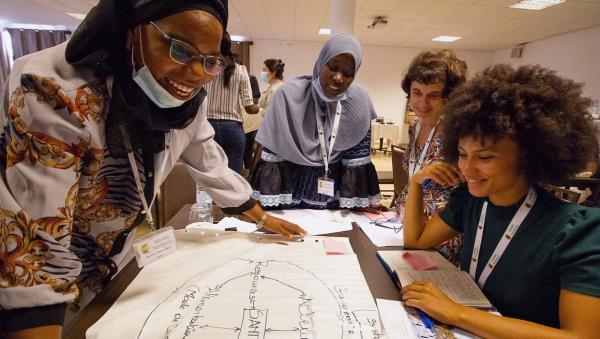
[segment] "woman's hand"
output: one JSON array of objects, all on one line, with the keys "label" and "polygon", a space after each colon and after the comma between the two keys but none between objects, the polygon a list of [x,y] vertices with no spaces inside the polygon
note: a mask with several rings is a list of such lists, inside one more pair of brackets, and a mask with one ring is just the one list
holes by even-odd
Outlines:
[{"label": "woman's hand", "polygon": [[436,285],[429,281],[416,281],[401,289],[401,297],[407,306],[418,308],[437,320],[447,324],[454,325],[458,323],[465,306],[457,303],[452,300],[437,287]]},{"label": "woman's hand", "polygon": [[436,162],[430,164],[416,172],[411,179],[421,185],[427,180],[432,180],[440,185],[455,186],[459,184],[461,180],[465,179],[457,168],[447,163],[443,162]]},{"label": "woman's hand", "polygon": [[306,231],[297,225],[270,215],[265,214],[264,210],[260,206],[257,202],[253,207],[243,213],[247,216],[252,220],[259,223],[261,219],[265,218],[262,224],[263,228],[281,235],[285,237],[289,240],[292,240],[294,235],[305,235],[308,233]]},{"label": "woman's hand", "polygon": [[292,240],[294,235],[305,235],[308,233],[303,229],[297,225],[273,216],[268,215],[263,223],[263,227],[268,230],[275,232],[285,237],[289,240]]}]

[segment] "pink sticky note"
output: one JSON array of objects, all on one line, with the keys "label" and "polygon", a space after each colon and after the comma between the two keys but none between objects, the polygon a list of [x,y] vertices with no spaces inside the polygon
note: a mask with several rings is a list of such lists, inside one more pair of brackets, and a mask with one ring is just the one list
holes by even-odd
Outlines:
[{"label": "pink sticky note", "polygon": [[328,238],[324,238],[323,243],[325,248],[326,254],[330,255],[343,254],[348,254],[347,248],[345,243],[334,239]]},{"label": "pink sticky note", "polygon": [[405,261],[416,270],[425,270],[432,269],[438,266],[437,263],[417,253],[404,252],[402,256]]}]

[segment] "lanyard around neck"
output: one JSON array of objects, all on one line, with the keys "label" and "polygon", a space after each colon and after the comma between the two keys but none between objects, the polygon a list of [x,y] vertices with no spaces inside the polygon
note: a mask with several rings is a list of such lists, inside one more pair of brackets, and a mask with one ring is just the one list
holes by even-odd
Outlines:
[{"label": "lanyard around neck", "polygon": [[439,118],[438,120],[430,132],[422,150],[421,149],[420,156],[418,162],[416,160],[416,147],[417,139],[421,129],[421,122],[419,119],[417,122],[415,136],[415,141],[412,146],[409,161],[409,176],[411,176],[420,169],[423,163],[424,159],[429,147],[439,121]]},{"label": "lanyard around neck", "polygon": [[341,103],[342,102],[338,101],[336,107],[336,111],[329,144],[329,150],[326,149],[326,143],[325,139],[323,122],[320,117],[318,112],[316,110],[315,112],[319,137],[320,147],[323,158],[325,169],[325,176],[328,176],[328,171],[329,163],[339,127],[341,115]]},{"label": "lanyard around neck", "polygon": [[120,131],[123,138],[124,144],[126,149],[129,162],[131,167],[139,197],[141,200],[144,208],[146,220],[153,230],[155,229],[153,218],[150,209],[149,205],[145,197],[144,191],[139,174],[136,160],[135,159],[131,143],[127,132],[124,125],[122,124],[118,127],[120,127]]},{"label": "lanyard around neck", "polygon": [[[481,274],[478,281],[479,288],[483,288],[484,284],[494,268],[502,256],[507,247],[524,220],[531,210],[536,200],[537,196],[535,190],[531,187],[525,199],[510,222],[502,237],[499,241],[494,251],[490,257]],[[486,200],[483,205],[476,233],[476,236],[469,271],[470,275],[475,279],[477,266],[479,257],[488,203]]]}]

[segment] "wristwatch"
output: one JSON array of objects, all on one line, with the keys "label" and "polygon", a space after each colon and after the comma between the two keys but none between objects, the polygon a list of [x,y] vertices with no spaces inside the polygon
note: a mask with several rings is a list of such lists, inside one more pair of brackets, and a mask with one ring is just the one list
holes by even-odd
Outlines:
[{"label": "wristwatch", "polygon": [[267,215],[268,214],[264,213],[257,223],[257,229],[259,229],[263,228],[264,223],[267,217]]}]

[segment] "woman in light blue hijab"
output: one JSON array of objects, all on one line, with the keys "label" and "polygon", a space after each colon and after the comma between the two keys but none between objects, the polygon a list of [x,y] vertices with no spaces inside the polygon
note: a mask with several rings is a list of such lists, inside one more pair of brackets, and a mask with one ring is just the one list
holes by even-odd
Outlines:
[{"label": "woman in light blue hijab", "polygon": [[[335,35],[324,45],[314,66],[313,75],[300,76],[289,81],[280,87],[266,113],[255,140],[263,146],[262,158],[253,174],[252,181],[254,196],[265,207],[296,208],[344,208],[367,207],[378,202],[380,198],[376,171],[370,160],[370,122],[376,115],[368,94],[362,86],[352,83],[362,61],[362,49],[356,37],[346,33]],[[322,127],[323,141],[319,136],[319,123]]]}]

